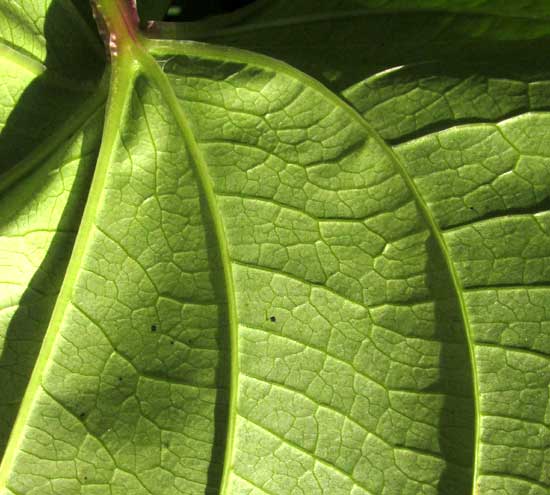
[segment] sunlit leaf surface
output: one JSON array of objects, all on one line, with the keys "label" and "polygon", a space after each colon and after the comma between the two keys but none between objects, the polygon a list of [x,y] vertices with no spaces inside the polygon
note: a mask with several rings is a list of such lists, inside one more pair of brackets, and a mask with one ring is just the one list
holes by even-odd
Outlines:
[{"label": "sunlit leaf surface", "polygon": [[[550,7],[542,1],[492,1],[259,0],[241,11],[192,24],[149,23],[146,34],[136,34],[130,4],[122,0],[98,0],[97,16],[110,43],[107,55],[85,0],[0,0],[0,419],[0,495],[546,495],[550,487]],[[140,7],[149,19],[161,17],[167,2],[144,2]]]}]

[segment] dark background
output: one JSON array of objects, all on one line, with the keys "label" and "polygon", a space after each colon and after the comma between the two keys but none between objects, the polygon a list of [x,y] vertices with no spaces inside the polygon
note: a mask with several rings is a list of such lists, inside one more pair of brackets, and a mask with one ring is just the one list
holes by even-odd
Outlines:
[{"label": "dark background", "polygon": [[212,15],[221,14],[234,11],[253,2],[255,0],[203,0],[199,1],[195,0],[173,0],[164,20],[167,21],[191,21],[200,19]]}]

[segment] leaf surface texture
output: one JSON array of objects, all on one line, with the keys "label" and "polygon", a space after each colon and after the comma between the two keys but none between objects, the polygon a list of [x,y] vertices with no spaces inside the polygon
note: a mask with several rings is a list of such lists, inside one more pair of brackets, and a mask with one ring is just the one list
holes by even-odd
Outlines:
[{"label": "leaf surface texture", "polygon": [[[1,494],[117,494],[384,495],[402,494],[543,495],[550,490],[550,315],[550,140],[547,7],[540,1],[512,7],[506,2],[381,2],[349,0],[333,3],[260,2],[241,12],[190,26],[186,36],[210,43],[174,40],[185,27],[157,23],[133,60],[125,53],[102,78],[103,50],[85,2],[0,2],[1,127],[0,228],[0,404]],[[78,28],[64,32],[65,16],[78,16]],[[84,56],[96,61],[86,66],[74,62]],[[299,29],[304,39],[288,36]]]}]

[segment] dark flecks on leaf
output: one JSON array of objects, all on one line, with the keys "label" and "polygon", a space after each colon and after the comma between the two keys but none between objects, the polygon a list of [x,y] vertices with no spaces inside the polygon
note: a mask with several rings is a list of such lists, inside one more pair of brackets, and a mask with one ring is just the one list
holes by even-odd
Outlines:
[{"label": "dark flecks on leaf", "polygon": [[269,320],[272,322],[276,322],[276,317],[273,315],[269,317]]},{"label": "dark flecks on leaf", "polygon": [[151,332],[156,332],[157,330],[157,326],[158,325],[154,324],[152,325],[151,326]]}]

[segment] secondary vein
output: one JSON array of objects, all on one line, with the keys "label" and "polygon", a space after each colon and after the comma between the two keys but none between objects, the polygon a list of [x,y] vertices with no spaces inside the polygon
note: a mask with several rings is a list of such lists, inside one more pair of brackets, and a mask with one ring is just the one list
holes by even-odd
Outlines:
[{"label": "secondary vein", "polygon": [[468,351],[472,376],[473,401],[475,418],[474,433],[474,456],[472,472],[472,494],[477,493],[477,486],[480,428],[479,386],[478,382],[477,365],[473,332],[470,325],[469,316],[464,296],[464,289],[454,263],[451,258],[448,244],[431,211],[411,176],[408,172],[400,157],[394,151],[366,121],[358,113],[356,118],[360,118],[364,126],[389,156],[411,192],[420,211],[431,233],[434,237],[442,255],[451,280],[452,286],[459,305]]},{"label": "secondary vein", "polygon": [[44,73],[46,69],[46,67],[41,61],[22,51],[13,48],[0,39],[0,57],[14,64],[32,74],[38,76]]},{"label": "secondary vein", "polygon": [[37,166],[51,166],[47,159],[67,141],[100,111],[105,103],[106,97],[105,85],[100,83],[96,92],[86,99],[82,105],[46,140],[38,146],[17,164],[13,166],[6,172],[0,175],[0,194],[12,187],[35,170]]},{"label": "secondary vein", "polygon": [[433,214],[401,159],[395,152],[358,112],[319,82],[296,69],[292,68],[285,71],[300,79],[303,83],[314,87],[337,105],[344,109],[354,120],[358,122],[386,153],[403,179],[412,195],[423,218],[436,241],[442,255],[449,274],[454,292],[458,302],[466,338],[472,374],[472,384],[475,419],[474,434],[474,456],[472,472],[472,493],[476,493],[478,470],[480,427],[479,389],[473,332],[470,325],[468,312],[464,297],[464,289],[450,254],[450,250],[442,232],[437,223]]},{"label": "secondary vein", "polygon": [[13,428],[11,433],[0,469],[0,487],[6,487],[12,472],[14,462],[24,437],[24,430],[29,418],[35,400],[42,386],[42,379],[51,363],[50,359],[59,336],[60,327],[73,294],[74,287],[95,221],[97,210],[100,203],[112,153],[118,134],[120,125],[136,74],[131,60],[119,59],[113,64],[112,73],[113,89],[109,97],[102,143],[89,194],[64,280],[58,297],[34,368]]},{"label": "secondary vein", "polygon": [[443,258],[450,277],[452,286],[459,306],[467,343],[472,377],[472,384],[475,419],[474,436],[474,456],[472,470],[472,476],[473,480],[472,493],[476,493],[477,484],[480,430],[479,389],[473,332],[470,326],[469,317],[464,297],[464,290],[455,266],[450,256],[450,251],[443,234],[427,204],[399,156],[395,152],[356,110],[331,91],[320,82],[286,63],[255,53],[239,49],[219,47],[196,42],[184,42],[160,40],[148,40],[147,45],[151,53],[162,55],[174,54],[197,55],[208,58],[225,59],[230,58],[234,61],[251,64],[284,73],[319,92],[336,106],[341,108],[371,136],[390,158],[396,170],[402,177],[416,203],[420,213],[438,246]]}]

